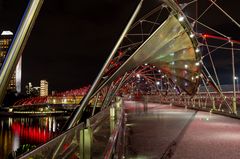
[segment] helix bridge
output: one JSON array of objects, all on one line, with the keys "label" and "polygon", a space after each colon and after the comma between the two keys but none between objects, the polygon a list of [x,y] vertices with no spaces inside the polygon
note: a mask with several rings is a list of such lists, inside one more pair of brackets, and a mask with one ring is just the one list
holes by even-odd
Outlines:
[{"label": "helix bridge", "polygon": [[[239,113],[240,95],[238,82],[240,41],[232,35],[228,35],[225,30],[217,25],[226,21],[239,31],[240,25],[235,19],[225,11],[220,0],[206,0],[202,1],[194,0],[170,0],[148,1],[140,0],[127,24],[95,80],[88,91],[77,105],[63,129],[62,134],[20,157],[21,159],[34,158],[116,158],[225,158],[237,158],[239,143]],[[4,92],[10,77],[26,43],[32,27],[43,2],[42,0],[30,0],[28,7],[9,51],[1,68],[0,83],[0,91]],[[222,16],[218,19],[212,19],[217,15]],[[214,12],[215,16],[209,15]],[[0,99],[4,97],[3,92]]]}]

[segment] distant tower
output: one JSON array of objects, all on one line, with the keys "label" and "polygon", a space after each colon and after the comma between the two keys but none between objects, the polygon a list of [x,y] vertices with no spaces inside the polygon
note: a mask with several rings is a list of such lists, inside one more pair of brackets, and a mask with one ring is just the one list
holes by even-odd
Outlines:
[{"label": "distant tower", "polygon": [[48,82],[45,80],[41,80],[40,83],[40,96],[48,96]]},{"label": "distant tower", "polygon": [[[9,48],[11,44],[13,36],[13,33],[10,31],[4,31],[1,33],[0,40],[0,67],[1,67],[7,54]],[[19,93],[21,92],[21,74],[22,58],[20,57],[19,61],[16,67],[16,69],[13,74],[11,79],[10,80],[9,84],[7,89],[13,91],[15,91]]]},{"label": "distant tower", "polygon": [[16,89],[17,93],[20,93],[21,91],[21,84],[22,70],[22,56],[21,56],[16,67],[15,74],[16,83],[15,81],[16,85]]}]

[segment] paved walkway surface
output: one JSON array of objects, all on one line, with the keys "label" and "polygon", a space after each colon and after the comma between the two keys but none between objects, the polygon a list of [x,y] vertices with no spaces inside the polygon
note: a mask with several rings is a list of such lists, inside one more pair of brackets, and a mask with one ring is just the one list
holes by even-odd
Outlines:
[{"label": "paved walkway surface", "polygon": [[186,159],[201,159],[205,158],[212,159],[240,159],[240,120],[213,114],[207,112],[195,111],[173,106],[156,104],[151,103],[145,104],[138,102],[130,102],[125,102],[127,115],[126,150],[125,158],[132,159],[159,159],[163,158]]}]

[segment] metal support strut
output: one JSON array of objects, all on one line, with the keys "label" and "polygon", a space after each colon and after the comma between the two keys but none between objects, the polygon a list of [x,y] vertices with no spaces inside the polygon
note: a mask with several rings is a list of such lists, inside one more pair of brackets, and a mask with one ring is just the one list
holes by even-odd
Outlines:
[{"label": "metal support strut", "polygon": [[0,104],[2,103],[7,87],[7,86],[17,64],[25,46],[28,38],[33,27],[38,14],[43,3],[43,0],[30,0],[26,9],[23,16],[12,43],[9,49],[6,57],[0,71]]},{"label": "metal support strut", "polygon": [[96,78],[89,91],[83,100],[82,104],[81,104],[80,108],[76,113],[70,122],[69,126],[68,124],[68,129],[74,126],[77,121],[80,120],[83,112],[88,103],[91,96],[94,92],[96,88],[101,80],[103,76],[105,69],[109,66],[110,62],[114,56],[117,50],[124,38],[128,31],[135,19],[138,13],[139,12],[143,2],[143,0],[141,0],[139,3],[132,16],[128,23],[119,39],[116,44],[108,58],[101,70]]}]

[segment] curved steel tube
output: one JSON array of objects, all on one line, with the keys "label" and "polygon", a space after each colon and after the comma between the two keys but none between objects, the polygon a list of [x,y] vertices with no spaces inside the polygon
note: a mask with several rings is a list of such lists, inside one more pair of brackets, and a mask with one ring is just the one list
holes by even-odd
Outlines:
[{"label": "curved steel tube", "polygon": [[16,66],[19,59],[22,53],[27,41],[33,26],[41,7],[43,3],[43,0],[30,0],[24,14],[22,19],[15,36],[11,45],[8,52],[0,71],[0,104],[1,104],[4,98],[7,86]]}]

